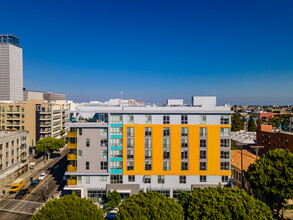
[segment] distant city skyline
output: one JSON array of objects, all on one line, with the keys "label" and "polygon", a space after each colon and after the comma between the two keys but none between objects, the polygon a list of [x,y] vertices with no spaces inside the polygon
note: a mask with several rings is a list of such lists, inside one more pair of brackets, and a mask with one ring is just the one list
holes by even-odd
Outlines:
[{"label": "distant city skyline", "polygon": [[68,99],[77,102],[94,100],[103,101],[113,98],[120,98],[120,91],[123,90],[123,98],[140,100],[149,103],[164,103],[169,98],[183,98],[186,104],[191,104],[191,96],[212,95],[217,96],[217,104],[285,105],[293,103],[293,41],[293,17],[291,12],[293,1],[259,1],[255,2],[215,1],[122,1],[85,1],[81,2],[57,1],[44,2],[26,1],[6,2],[1,3],[2,8],[13,8],[13,12],[9,10],[3,10],[0,15],[1,34],[11,34],[19,37],[23,51],[24,76],[23,80],[25,89],[65,93]]}]

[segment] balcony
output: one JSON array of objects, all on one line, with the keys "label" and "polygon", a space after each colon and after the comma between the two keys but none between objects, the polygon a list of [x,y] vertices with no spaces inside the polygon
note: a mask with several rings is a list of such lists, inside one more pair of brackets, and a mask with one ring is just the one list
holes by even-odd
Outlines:
[{"label": "balcony", "polygon": [[77,132],[68,132],[67,135],[67,137],[77,137]]},{"label": "balcony", "polygon": [[67,185],[77,185],[77,180],[68,179],[67,181]]},{"label": "balcony", "polygon": [[51,120],[51,117],[40,117],[40,120]]},{"label": "balcony", "polygon": [[51,133],[51,129],[47,129],[47,131],[45,128],[44,130],[40,130],[40,133]]},{"label": "balcony", "polygon": [[40,123],[40,127],[50,127],[51,125],[51,123]]},{"label": "balcony", "polygon": [[67,171],[70,172],[77,172],[77,166],[68,165],[67,167]]},{"label": "balcony", "polygon": [[39,113],[41,114],[51,114],[51,111],[43,111],[41,112]]},{"label": "balcony", "polygon": [[67,156],[67,160],[77,160],[77,155],[73,154],[68,154]]},{"label": "balcony", "polygon": [[77,149],[77,143],[67,143],[67,148],[70,149]]}]

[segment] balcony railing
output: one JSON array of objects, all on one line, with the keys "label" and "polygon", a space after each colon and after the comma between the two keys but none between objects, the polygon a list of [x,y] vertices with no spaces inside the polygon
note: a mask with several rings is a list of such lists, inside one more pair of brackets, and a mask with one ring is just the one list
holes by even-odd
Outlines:
[{"label": "balcony railing", "polygon": [[77,149],[77,143],[67,143],[67,148],[70,149]]},{"label": "balcony railing", "polygon": [[77,180],[73,180],[69,179],[67,181],[67,185],[77,185]]},{"label": "balcony railing", "polygon": [[77,160],[77,155],[73,154],[68,154],[67,156],[67,160]]},{"label": "balcony railing", "polygon": [[77,166],[68,165],[67,167],[67,171],[70,172],[77,172]]}]

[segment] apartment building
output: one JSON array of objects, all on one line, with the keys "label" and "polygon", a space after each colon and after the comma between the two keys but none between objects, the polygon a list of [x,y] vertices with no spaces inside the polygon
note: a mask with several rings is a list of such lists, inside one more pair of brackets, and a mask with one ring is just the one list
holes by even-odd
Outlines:
[{"label": "apartment building", "polygon": [[70,115],[69,132],[68,131],[70,153],[67,158],[70,163],[65,174],[68,178],[66,189],[74,191],[83,197],[91,198],[96,203],[100,198],[104,199],[107,191],[116,190],[124,197],[140,191],[157,191],[171,197],[176,197],[179,190],[189,191],[195,187],[202,187],[224,185],[229,181],[231,175],[230,154],[230,119],[231,111],[229,106],[216,106],[216,97],[193,97],[192,106],[183,105],[183,100],[169,100],[166,106],[144,105],[113,105],[109,103],[105,105],[80,105],[75,111],[69,111]]},{"label": "apartment building", "polygon": [[66,101],[57,101],[54,103],[49,103],[44,100],[33,99],[29,99],[25,102],[23,101],[19,101],[4,103],[6,102],[0,102],[0,126],[1,130],[29,131],[29,146],[34,146],[39,139],[47,137],[53,137],[55,138],[66,137],[67,133],[67,129],[65,126],[69,119],[68,113],[65,112],[69,109],[69,104],[66,103]]},{"label": "apartment building", "polygon": [[29,156],[28,137],[28,132],[22,131],[0,131],[0,174],[4,173],[13,168],[19,168],[21,164],[27,163],[29,161],[27,161]]}]

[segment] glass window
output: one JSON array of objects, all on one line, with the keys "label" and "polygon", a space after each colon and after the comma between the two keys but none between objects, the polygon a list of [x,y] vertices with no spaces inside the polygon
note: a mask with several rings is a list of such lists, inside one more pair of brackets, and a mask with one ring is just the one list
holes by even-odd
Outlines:
[{"label": "glass window", "polygon": [[182,127],[181,130],[181,136],[188,136],[188,128],[184,127]]},{"label": "glass window", "polygon": [[220,124],[229,124],[229,115],[221,115],[220,120]]},{"label": "glass window", "polygon": [[185,171],[188,170],[188,162],[181,162],[181,170]]},{"label": "glass window", "polygon": [[187,148],[188,146],[188,139],[181,139],[181,147],[183,148]]},{"label": "glass window", "polygon": [[221,139],[221,143],[220,146],[223,147],[229,147],[230,146],[230,142],[229,139]]},{"label": "glass window", "polygon": [[102,161],[101,164],[101,170],[107,170],[108,164],[108,162],[106,162]]},{"label": "glass window", "polygon": [[101,139],[101,147],[107,147],[107,143],[108,143],[107,139]]},{"label": "glass window", "polygon": [[81,158],[82,158],[82,150],[78,150],[78,157]]},{"label": "glass window", "polygon": [[220,162],[220,170],[229,170],[229,162]]},{"label": "glass window", "polygon": [[188,150],[182,150],[181,153],[181,159],[188,159]]},{"label": "glass window", "polygon": [[200,137],[207,137],[207,128],[200,127],[199,129],[200,135],[199,133]]},{"label": "glass window", "polygon": [[127,127],[127,137],[133,137],[134,135],[134,127]]},{"label": "glass window", "polygon": [[134,147],[134,139],[129,139],[128,137],[127,142],[127,147]]},{"label": "glass window", "polygon": [[200,139],[200,147],[202,148],[206,148],[207,144],[207,140],[205,139]]},{"label": "glass window", "polygon": [[151,183],[151,176],[149,175],[145,175],[143,179],[144,183]]},{"label": "glass window", "polygon": [[150,150],[145,150],[145,159],[152,159],[152,151]]},{"label": "glass window", "polygon": [[152,139],[145,139],[145,148],[152,148]]},{"label": "glass window", "polygon": [[79,128],[79,135],[82,135],[82,128]]},{"label": "glass window", "polygon": [[200,115],[200,123],[201,125],[205,125],[206,123],[206,115]]},{"label": "glass window", "polygon": [[163,130],[163,136],[170,136],[170,128],[168,127],[164,127]]},{"label": "glass window", "polygon": [[169,171],[170,169],[170,161],[163,161],[163,170],[165,171]]},{"label": "glass window", "polygon": [[152,124],[152,116],[150,115],[145,115],[145,124]]},{"label": "glass window", "polygon": [[129,159],[133,159],[134,157],[134,150],[127,150],[127,158]]},{"label": "glass window", "polygon": [[220,136],[229,136],[229,128],[220,128]]},{"label": "glass window", "polygon": [[134,116],[133,115],[129,115],[128,114],[127,119],[128,124],[134,124]]},{"label": "glass window", "polygon": [[101,136],[107,136],[107,128],[102,128],[100,129],[101,133]]},{"label": "glass window", "polygon": [[86,184],[90,184],[90,176],[86,176]]},{"label": "glass window", "polygon": [[229,151],[221,151],[221,156],[220,157],[224,159],[228,159],[229,157]]},{"label": "glass window", "polygon": [[100,176],[100,182],[107,182],[107,176]]},{"label": "glass window", "polygon": [[107,150],[101,150],[100,153],[101,158],[107,158],[108,154],[107,155]]},{"label": "glass window", "polygon": [[89,147],[90,145],[90,139],[88,137],[86,140],[86,147]]},{"label": "glass window", "polygon": [[200,159],[206,159],[206,151],[204,150],[200,150]]},{"label": "glass window", "polygon": [[170,116],[168,115],[164,115],[163,118],[163,124],[170,124]]},{"label": "glass window", "polygon": [[229,176],[222,176],[222,182],[229,182]]},{"label": "glass window", "polygon": [[128,178],[128,182],[135,182],[135,175],[129,175]]},{"label": "glass window", "polygon": [[90,167],[89,161],[86,161],[86,170],[89,170],[89,165]]},{"label": "glass window", "polygon": [[188,115],[186,114],[182,114],[181,117],[181,124],[188,124]]},{"label": "glass window", "polygon": [[150,127],[146,127],[145,130],[145,136],[152,136],[152,128]]},{"label": "glass window", "polygon": [[170,139],[168,139],[164,138],[163,141],[163,148],[170,148]]},{"label": "glass window", "polygon": [[207,182],[207,176],[205,176],[201,175],[200,178],[200,182]]},{"label": "glass window", "polygon": [[163,159],[170,159],[170,150],[163,150]]},{"label": "glass window", "polygon": [[165,182],[165,176],[163,175],[158,175],[158,184],[164,184]]},{"label": "glass window", "polygon": [[186,184],[186,176],[179,176],[179,184]]},{"label": "glass window", "polygon": [[200,170],[207,170],[206,163],[207,162],[200,162]]},{"label": "glass window", "polygon": [[127,170],[134,170],[134,162],[132,161],[128,161],[127,164]]},{"label": "glass window", "polygon": [[123,183],[123,179],[122,175],[111,175],[110,178],[110,183],[115,184],[113,183],[117,183],[122,184]]},{"label": "glass window", "polygon": [[145,161],[145,170],[152,170],[152,162],[150,161]]},{"label": "glass window", "polygon": [[82,176],[77,176],[77,180],[78,184],[82,184]]}]

